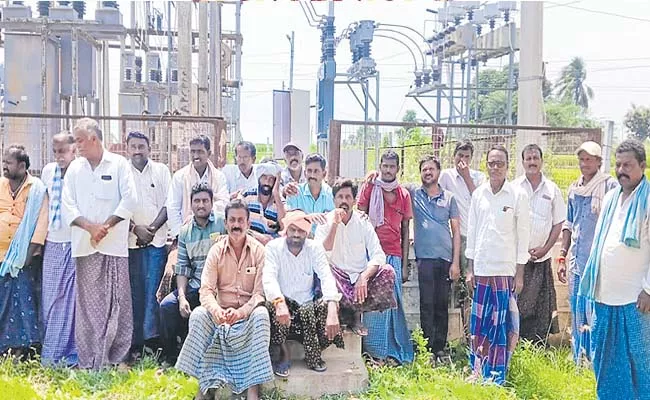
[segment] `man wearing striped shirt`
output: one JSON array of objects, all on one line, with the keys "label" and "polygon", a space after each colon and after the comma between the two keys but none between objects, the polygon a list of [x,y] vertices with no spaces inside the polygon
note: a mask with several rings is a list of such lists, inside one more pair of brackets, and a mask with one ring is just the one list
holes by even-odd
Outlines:
[{"label": "man wearing striped shirt", "polygon": [[201,285],[201,276],[205,260],[214,241],[214,237],[225,233],[225,227],[223,217],[215,217],[211,211],[213,204],[213,191],[204,184],[197,184],[192,188],[191,197],[191,203],[193,218],[182,227],[178,237],[178,257],[175,269],[177,289],[165,297],[160,304],[160,331],[166,362],[174,366],[179,351],[177,337],[185,338],[188,330],[188,319],[191,311],[199,305],[199,289]]},{"label": "man wearing striped shirt", "polygon": [[529,247],[528,251],[530,258],[524,269],[524,288],[517,300],[520,313],[520,337],[533,341],[544,340],[547,335],[559,332],[558,320],[554,316],[557,310],[557,305],[550,251],[559,237],[566,215],[566,210],[561,191],[556,184],[544,176],[542,172],[543,162],[543,151],[537,144],[529,144],[522,150],[522,159],[525,175],[516,179],[513,183],[523,189],[529,196],[531,229]]}]

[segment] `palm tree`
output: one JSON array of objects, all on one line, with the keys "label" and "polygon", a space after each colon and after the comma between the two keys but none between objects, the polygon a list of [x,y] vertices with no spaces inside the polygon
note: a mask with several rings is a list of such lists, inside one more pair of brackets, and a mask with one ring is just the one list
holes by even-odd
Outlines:
[{"label": "palm tree", "polygon": [[564,67],[561,72],[561,75],[555,85],[559,98],[564,101],[568,101],[581,107],[586,110],[589,105],[589,101],[594,96],[593,91],[585,82],[587,73],[585,64],[583,58],[576,57],[571,60],[570,64]]}]

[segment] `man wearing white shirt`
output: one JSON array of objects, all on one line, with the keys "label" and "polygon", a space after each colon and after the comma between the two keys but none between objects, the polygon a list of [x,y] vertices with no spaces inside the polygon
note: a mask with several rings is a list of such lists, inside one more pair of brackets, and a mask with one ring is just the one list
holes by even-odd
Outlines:
[{"label": "man wearing white shirt", "polygon": [[167,250],[165,246],[167,235],[167,212],[165,204],[171,181],[171,175],[166,165],[149,160],[150,148],[149,138],[140,132],[130,132],[127,137],[127,150],[130,160],[138,197],[138,205],[134,212],[130,222],[129,249],[129,269],[133,309],[134,327],[132,343],[132,352],[137,356],[146,342],[153,350],[157,349],[157,343],[151,343],[158,338],[159,313],[156,292],[161,279],[167,258]]},{"label": "man wearing white shirt", "polygon": [[544,176],[542,172],[543,162],[543,151],[537,144],[529,144],[522,150],[522,158],[525,174],[512,183],[524,190],[529,197],[531,227],[529,249],[530,258],[525,267],[524,276],[524,288],[517,299],[520,316],[520,337],[533,341],[542,341],[550,334],[559,333],[559,325],[556,317],[557,305],[550,251],[557,241],[566,217],[566,208],[561,191],[556,184]]},{"label": "man wearing white shirt", "polygon": [[622,142],[616,150],[616,175],[621,188],[610,190],[604,197],[602,210],[598,219],[590,256],[584,271],[578,292],[578,301],[593,304],[594,316],[591,331],[591,341],[598,399],[632,399],[645,400],[650,399],[650,285],[650,232],[649,225],[650,185],[644,174],[646,167],[646,152],[643,143],[633,138]]},{"label": "man wearing white shirt", "polygon": [[[344,347],[338,319],[338,303],[341,297],[329,267],[325,250],[320,243],[307,238],[312,226],[311,218],[301,210],[288,211],[282,222],[285,229],[286,237],[277,238],[267,244],[265,262],[262,279],[267,305],[271,318],[271,344],[280,347],[280,359],[274,366],[274,373],[282,378],[289,375],[290,355],[285,343],[288,336],[297,336],[303,344],[307,367],[320,373],[326,370],[325,362],[321,357],[321,351],[333,343],[340,348]],[[314,285],[314,273],[321,281],[322,299],[315,298]]]},{"label": "man wearing white shirt", "polygon": [[240,141],[235,147],[235,160],[236,164],[230,164],[223,166],[222,171],[226,178],[228,190],[232,199],[236,198],[239,194],[249,189],[257,188],[258,183],[254,164],[256,160],[256,147],[252,142],[246,141]]},{"label": "man wearing white shirt", "polygon": [[332,188],[336,208],[327,215],[327,224],[317,226],[315,240],[322,243],[327,253],[331,269],[339,291],[342,295],[341,306],[342,319],[352,312],[352,321],[347,321],[352,331],[362,337],[368,334],[367,328],[363,326],[361,319],[362,312],[379,311],[397,307],[394,292],[395,273],[391,267],[386,265],[386,256],[382,249],[376,233],[370,221],[361,218],[360,214],[352,210],[356,202],[357,187],[351,180],[339,178]]},{"label": "man wearing white shirt", "polygon": [[137,191],[129,162],[124,158],[105,150],[102,143],[103,134],[97,122],[89,118],[81,118],[74,127],[74,134],[77,148],[81,157],[73,161],[68,168],[63,188],[62,203],[63,222],[71,226],[71,238],[72,254],[76,262],[76,286],[77,290],[75,333],[80,367],[96,369],[123,362],[129,351],[133,327],[131,293],[129,281],[128,248],[129,220],[137,206]]},{"label": "man wearing white shirt", "polygon": [[61,218],[62,189],[65,175],[70,164],[75,158],[74,137],[66,131],[53,136],[52,143],[55,161],[46,165],[41,172],[41,179],[46,186],[49,199],[49,218],[48,231],[43,254],[43,276],[47,278],[42,280],[42,324],[44,329],[41,362],[45,365],[55,364],[63,362],[69,365],[75,365],[78,361],[74,337],[75,309],[75,264],[71,251],[71,229],[69,225],[62,223]]},{"label": "man wearing white shirt", "polygon": [[473,293],[472,311],[470,323],[470,364],[474,371],[474,378],[492,380],[498,384],[504,384],[510,359],[518,340],[519,318],[515,295],[520,293],[524,284],[524,266],[530,258],[528,251],[530,231],[530,222],[528,198],[524,191],[506,180],[508,169],[508,151],[501,145],[493,145],[488,153],[487,158],[489,180],[474,191],[468,217],[468,230],[466,254],[468,261],[466,280]]}]

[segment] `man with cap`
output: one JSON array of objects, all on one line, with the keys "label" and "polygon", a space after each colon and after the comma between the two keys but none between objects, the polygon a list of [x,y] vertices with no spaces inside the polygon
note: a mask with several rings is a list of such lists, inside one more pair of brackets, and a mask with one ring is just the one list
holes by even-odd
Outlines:
[{"label": "man with cap", "polygon": [[259,241],[264,245],[274,238],[278,237],[279,223],[284,216],[285,210],[279,190],[280,180],[280,167],[271,161],[257,165],[255,173],[258,183],[256,188],[249,189],[240,194],[240,198],[244,200],[248,206],[250,214],[250,228],[249,232]]},{"label": "man with cap", "polygon": [[283,148],[283,150],[286,166],[281,172],[281,192],[284,198],[294,195],[298,193],[298,185],[306,182],[307,180],[303,166],[303,151],[294,143],[289,141]]},{"label": "man with cap", "polygon": [[[300,210],[288,211],[282,222],[285,229],[285,237],[275,239],[267,244],[262,281],[268,308],[271,318],[271,343],[276,346],[280,346],[280,356],[273,369],[277,376],[285,377],[289,375],[290,355],[285,343],[288,336],[297,337],[304,345],[305,359],[307,366],[314,371],[321,372],[326,370],[325,362],[321,357],[321,351],[333,343],[340,348],[344,347],[338,319],[338,303],[341,297],[337,289],[323,246],[318,242],[307,238],[312,226],[311,217]],[[322,298],[316,300],[314,288],[314,274],[321,280]]]},{"label": "man with cap", "polygon": [[[579,364],[582,355],[590,359],[590,340],[591,310],[587,310],[584,303],[578,304],[578,289],[580,281],[589,257],[599,214],[604,196],[608,191],[619,186],[615,178],[600,171],[602,163],[601,146],[592,141],[586,141],[576,150],[581,176],[569,188],[567,213],[562,235],[562,245],[558,262],[559,266],[557,271],[558,279],[563,283],[569,283],[569,299],[572,317],[572,342],[574,361]],[[571,249],[568,272],[566,258]]]}]

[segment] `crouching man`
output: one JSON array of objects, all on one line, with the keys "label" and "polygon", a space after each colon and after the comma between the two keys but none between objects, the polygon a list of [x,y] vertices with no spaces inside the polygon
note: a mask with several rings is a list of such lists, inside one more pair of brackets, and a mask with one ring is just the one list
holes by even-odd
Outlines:
[{"label": "crouching man", "polygon": [[[285,344],[288,336],[298,339],[303,344],[307,367],[321,373],[327,369],[320,353],[332,343],[340,348],[344,347],[338,319],[338,302],[341,296],[337,290],[335,281],[330,270],[325,251],[320,243],[307,238],[312,226],[312,219],[301,210],[289,211],[282,221],[285,228],[286,237],[276,238],[266,245],[266,257],[263,272],[263,285],[271,318],[271,343],[280,347],[279,361],[274,365],[274,373],[282,378],[289,375],[290,355]],[[314,293],[314,273],[320,278],[323,297],[316,300]]]},{"label": "crouching man", "polygon": [[247,399],[259,399],[259,385],[274,380],[269,352],[270,330],[269,316],[266,307],[257,307],[264,304],[262,285],[262,269],[264,265],[264,247],[256,240],[246,233],[249,228],[249,213],[246,203],[240,200],[234,200],[226,206],[225,213],[227,236],[220,237],[208,253],[201,277],[200,298],[201,305],[192,312],[189,321],[189,333],[178,358],[176,368],[199,379],[199,393],[196,398],[213,398],[208,392],[225,385],[237,395],[247,390]]},{"label": "crouching man", "polygon": [[327,253],[338,289],[342,295],[341,306],[341,320],[346,322],[353,333],[366,337],[368,331],[361,321],[361,312],[382,311],[397,307],[394,291],[395,274],[392,268],[386,265],[386,256],[382,249],[377,235],[370,221],[353,211],[358,188],[350,179],[338,179],[332,188],[334,199],[335,209],[329,213],[326,224],[318,226],[315,235],[315,240],[322,243]]}]

